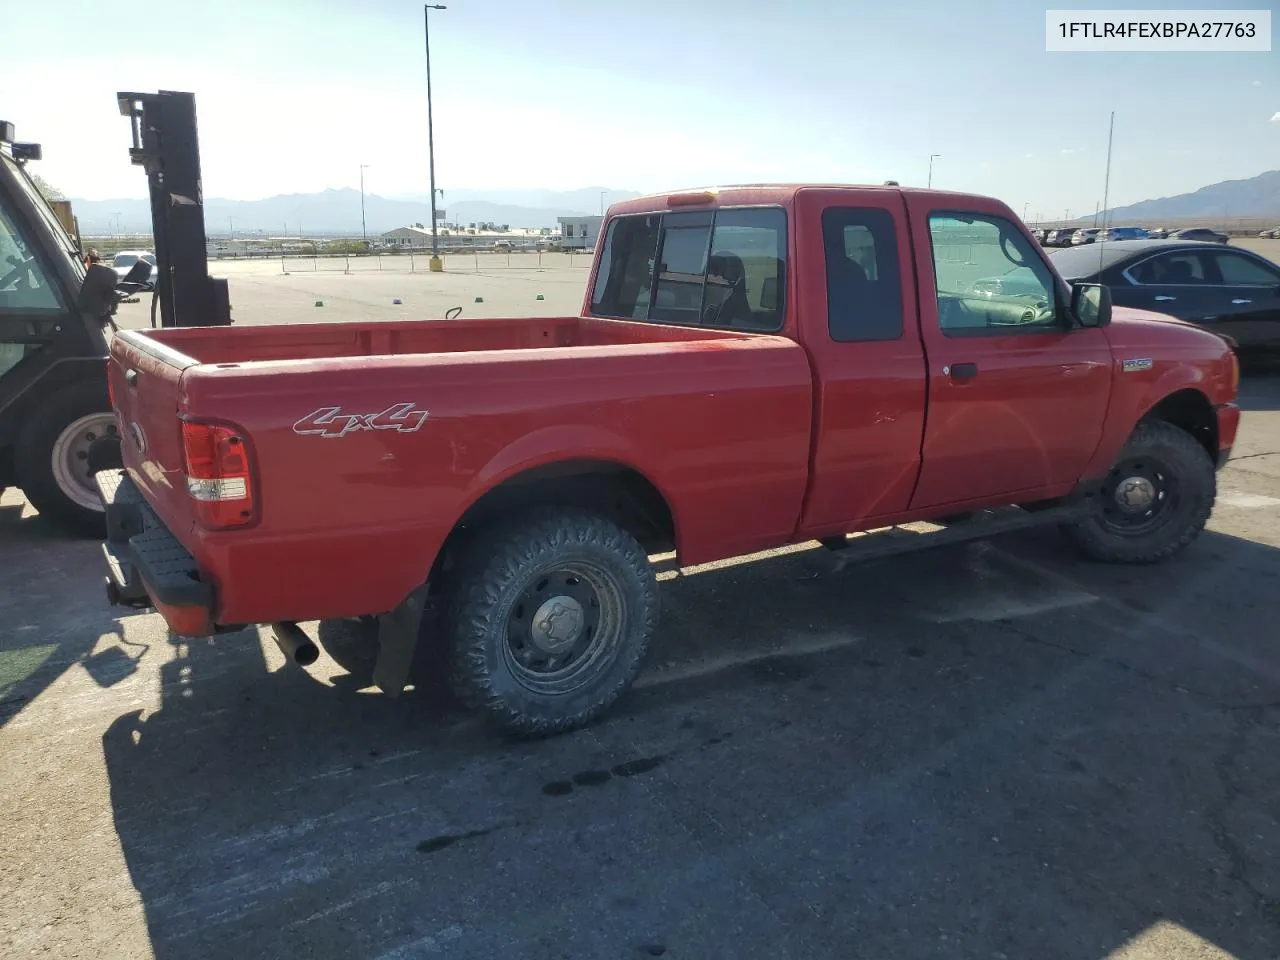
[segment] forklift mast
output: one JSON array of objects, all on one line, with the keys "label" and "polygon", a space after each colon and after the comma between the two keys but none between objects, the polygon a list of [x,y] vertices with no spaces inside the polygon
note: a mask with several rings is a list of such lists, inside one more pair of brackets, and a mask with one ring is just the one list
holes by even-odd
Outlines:
[{"label": "forklift mast", "polygon": [[131,120],[133,145],[129,152],[132,163],[144,167],[148,178],[158,278],[157,289],[161,327],[215,326],[232,324],[226,279],[209,277],[194,94],[185,92],[161,91],[154,93],[117,92],[120,113]]}]

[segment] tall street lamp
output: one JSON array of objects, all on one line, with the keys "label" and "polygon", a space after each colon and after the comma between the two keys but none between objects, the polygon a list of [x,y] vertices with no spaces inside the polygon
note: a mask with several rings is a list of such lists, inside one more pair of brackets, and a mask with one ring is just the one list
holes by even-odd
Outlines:
[{"label": "tall street lamp", "polygon": [[429,30],[429,16],[431,10],[443,10],[447,7],[442,4],[424,4],[424,35],[426,58],[427,84],[427,106],[430,195],[432,243],[432,255],[429,261],[429,271],[434,272],[442,272],[442,262],[439,256],[438,231],[434,166],[434,151],[431,88]]},{"label": "tall street lamp", "polygon": [[927,188],[931,188],[933,163],[935,158],[940,158],[941,154],[929,154],[929,164]]},{"label": "tall street lamp", "polygon": [[367,232],[365,210],[364,170],[370,165],[364,164],[360,164],[360,182],[361,204],[362,226],[362,236],[367,248]]}]

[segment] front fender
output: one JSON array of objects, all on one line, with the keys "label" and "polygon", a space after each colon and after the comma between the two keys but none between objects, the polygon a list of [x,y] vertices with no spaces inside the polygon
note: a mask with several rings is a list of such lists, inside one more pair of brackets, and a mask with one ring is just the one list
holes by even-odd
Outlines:
[{"label": "front fender", "polygon": [[1124,359],[1117,357],[1113,362],[1113,390],[1099,443],[1081,478],[1087,481],[1104,476],[1114,464],[1121,450],[1138,423],[1169,396],[1187,389],[1197,390],[1212,407],[1212,398],[1216,391],[1204,364],[1186,361],[1154,361],[1152,367],[1146,370],[1125,372]]}]

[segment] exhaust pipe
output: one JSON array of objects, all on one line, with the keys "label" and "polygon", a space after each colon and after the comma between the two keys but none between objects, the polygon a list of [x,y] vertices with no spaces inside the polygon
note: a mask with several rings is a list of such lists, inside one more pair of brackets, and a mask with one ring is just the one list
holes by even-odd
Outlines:
[{"label": "exhaust pipe", "polygon": [[287,659],[303,667],[312,665],[319,658],[319,650],[317,646],[295,622],[277,622],[270,625],[274,640]]}]

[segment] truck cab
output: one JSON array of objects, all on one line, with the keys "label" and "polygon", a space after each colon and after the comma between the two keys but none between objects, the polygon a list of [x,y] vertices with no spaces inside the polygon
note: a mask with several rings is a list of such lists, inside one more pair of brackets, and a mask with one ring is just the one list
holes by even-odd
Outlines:
[{"label": "truck cab", "polygon": [[116,429],[108,397],[105,364],[107,342],[100,298],[81,299],[87,273],[77,244],[26,171],[26,165],[41,158],[39,145],[15,142],[13,124],[0,122],[0,487],[19,486],[37,510],[78,531],[101,536],[103,511],[91,479],[89,452],[94,443]]}]

